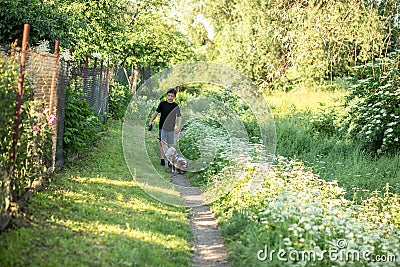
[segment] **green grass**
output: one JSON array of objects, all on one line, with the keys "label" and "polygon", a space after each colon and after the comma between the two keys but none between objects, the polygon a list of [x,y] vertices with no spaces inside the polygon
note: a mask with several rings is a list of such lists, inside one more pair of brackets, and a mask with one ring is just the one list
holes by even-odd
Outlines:
[{"label": "green grass", "polygon": [[314,90],[303,88],[290,91],[287,93],[280,91],[278,91],[266,96],[267,101],[270,108],[272,109],[275,116],[285,116],[292,115],[297,112],[306,112],[317,113],[320,107],[319,103],[323,103],[327,106],[334,106],[342,103],[345,91],[341,90],[328,91],[322,90]]},{"label": "green grass", "polygon": [[338,91],[328,92],[299,90],[287,93],[277,93],[267,97],[274,114],[277,136],[277,154],[303,161],[308,166],[313,167],[313,172],[319,174],[324,180],[338,180],[340,185],[347,190],[346,198],[353,198],[354,191],[358,191],[358,197],[365,198],[372,192],[376,190],[383,191],[387,182],[391,187],[391,192],[400,193],[400,155],[388,155],[376,156],[365,150],[360,144],[348,142],[336,135],[328,135],[320,134],[310,127],[309,117],[319,113],[322,102],[325,108],[334,107],[340,113],[342,108],[338,105],[343,101],[343,92]]},{"label": "green grass", "polygon": [[62,173],[56,174],[48,187],[44,190],[31,196],[25,210],[14,223],[14,228],[1,234],[0,243],[0,266],[188,266],[191,258],[190,233],[187,209],[164,204],[153,199],[142,190],[133,179],[126,165],[122,149],[121,134],[121,123],[112,122],[103,140],[82,160],[69,163]]}]

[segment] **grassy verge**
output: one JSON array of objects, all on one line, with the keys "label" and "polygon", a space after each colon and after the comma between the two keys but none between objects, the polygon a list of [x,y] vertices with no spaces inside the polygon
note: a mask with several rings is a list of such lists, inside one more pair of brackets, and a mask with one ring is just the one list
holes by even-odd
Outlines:
[{"label": "grassy verge", "polygon": [[[218,218],[220,228],[227,241],[227,248],[233,266],[398,266],[399,258],[399,224],[400,200],[399,195],[388,192],[399,192],[400,162],[399,155],[375,157],[363,150],[360,144],[348,142],[340,138],[335,129],[330,132],[318,131],[310,121],[314,115],[320,114],[319,107],[329,108],[340,102],[341,92],[300,91],[270,95],[270,103],[275,115],[277,138],[277,155],[288,157],[294,160],[279,157],[267,171],[263,168],[257,169],[251,164],[236,165],[222,170],[218,175],[219,180],[227,179],[236,173],[242,174],[234,188],[225,196],[215,202],[212,207]],[[340,259],[327,256],[324,252],[336,250],[343,247],[342,252],[373,253],[370,259],[352,258]],[[354,186],[359,189],[356,201],[352,201]],[[251,187],[253,181],[264,181],[257,187]],[[385,258],[385,262],[378,263],[380,258]],[[386,182],[392,186],[385,189]],[[331,119],[329,112],[325,118]],[[303,165],[312,166],[312,170]],[[319,127],[326,126],[322,122]],[[338,180],[329,182],[325,180]]]},{"label": "grassy verge", "polygon": [[359,198],[365,198],[375,190],[384,191],[387,183],[389,183],[391,192],[400,193],[400,155],[375,156],[364,150],[360,144],[347,142],[336,135],[327,135],[319,133],[310,127],[309,118],[318,113],[322,103],[325,109],[340,104],[343,98],[343,92],[331,92],[305,91],[301,90],[287,93],[278,93],[267,97],[274,114],[277,136],[277,154],[303,161],[308,166],[313,168],[313,172],[319,174],[324,180],[339,180],[339,185],[347,189],[346,197],[351,199],[356,190]]},{"label": "grassy verge", "polygon": [[122,149],[120,123],[110,123],[107,134],[85,159],[69,164],[62,173],[56,175],[47,189],[31,196],[26,212],[15,223],[21,224],[2,234],[0,240],[0,266],[188,266],[190,261],[190,232],[186,209],[163,204],[151,198],[137,186],[126,166]]},{"label": "grassy verge", "polygon": [[[254,158],[233,157],[230,161],[225,161],[226,155],[216,153],[214,160],[217,166],[210,164],[209,168],[195,176],[189,174],[190,178],[195,178],[198,183],[229,185],[229,191],[222,197],[213,202],[212,209],[217,216],[220,228],[226,240],[228,253],[233,266],[398,266],[399,253],[400,196],[389,191],[394,189],[385,186],[390,177],[395,185],[398,173],[398,157],[374,157],[369,154],[357,143],[351,143],[341,138],[333,121],[336,117],[325,111],[321,112],[320,107],[329,108],[340,102],[341,92],[299,91],[270,95],[270,105],[274,111],[277,136],[277,155],[272,165],[254,164]],[[215,143],[229,149],[229,142],[224,143],[215,133],[219,130],[210,124],[202,125]],[[335,251],[348,255],[349,252],[372,254],[371,258],[345,257],[341,259],[335,258]],[[360,187],[363,200],[359,198],[353,200],[352,187]],[[196,147],[195,137],[182,144],[189,148]],[[382,265],[376,264],[380,257],[386,258]],[[311,121],[315,117],[323,119],[316,122]],[[193,131],[194,135],[201,136],[198,131]],[[365,173],[365,177],[361,177],[360,172]]]}]

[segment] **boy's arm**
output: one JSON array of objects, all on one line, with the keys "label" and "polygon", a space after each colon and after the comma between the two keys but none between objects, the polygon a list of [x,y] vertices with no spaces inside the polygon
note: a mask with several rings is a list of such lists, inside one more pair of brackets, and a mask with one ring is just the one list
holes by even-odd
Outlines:
[{"label": "boy's arm", "polygon": [[176,129],[175,132],[178,133],[180,132],[182,123],[182,118],[180,115],[178,118],[177,116],[178,122],[178,124]]},{"label": "boy's arm", "polygon": [[152,116],[149,123],[149,126],[153,124],[153,122],[157,116],[159,114],[157,113],[159,112],[155,111]]}]

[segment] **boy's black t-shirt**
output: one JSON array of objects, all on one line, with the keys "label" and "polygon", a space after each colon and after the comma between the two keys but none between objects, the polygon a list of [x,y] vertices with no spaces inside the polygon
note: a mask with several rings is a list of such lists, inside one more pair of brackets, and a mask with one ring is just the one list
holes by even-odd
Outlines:
[{"label": "boy's black t-shirt", "polygon": [[162,101],[158,106],[156,110],[157,112],[161,114],[160,118],[159,129],[163,129],[165,131],[174,131],[176,117],[180,117],[181,115],[179,106],[175,102],[171,103],[169,103],[166,101]]}]

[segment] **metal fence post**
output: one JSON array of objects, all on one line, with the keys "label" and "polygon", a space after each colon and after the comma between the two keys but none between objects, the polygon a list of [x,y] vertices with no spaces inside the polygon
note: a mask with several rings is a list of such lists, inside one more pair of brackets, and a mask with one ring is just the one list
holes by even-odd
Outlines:
[{"label": "metal fence post", "polygon": [[26,60],[26,54],[28,41],[29,37],[30,25],[28,24],[24,24],[23,32],[22,47],[20,59],[20,65],[18,81],[18,90],[16,100],[16,107],[14,119],[13,130],[13,141],[12,150],[10,155],[11,169],[11,177],[10,181],[11,197],[13,201],[15,197],[16,198],[14,190],[15,184],[13,172],[14,172],[15,161],[16,151],[18,140],[19,125],[21,118],[21,111],[23,90],[24,76],[25,72]]},{"label": "metal fence post", "polygon": [[54,54],[54,58],[52,72],[52,76],[51,85],[50,92],[51,90],[49,109],[51,115],[53,112],[53,106],[56,105],[57,107],[57,103],[54,103],[55,94],[57,82],[58,63],[59,53],[59,40],[56,40],[55,43]]},{"label": "metal fence post", "polygon": [[[50,97],[49,110],[50,114],[53,114],[54,110],[54,106],[55,106],[57,110],[58,102],[58,95],[56,94],[57,88],[58,69],[59,49],[59,40],[55,40],[54,57],[52,70],[52,74],[50,92]],[[53,125],[52,132],[53,130],[52,139],[52,156],[51,169],[54,170],[55,168],[56,161],[57,141],[57,123]]]},{"label": "metal fence post", "polygon": [[108,106],[109,99],[110,83],[110,71],[109,64],[110,64],[109,60],[107,60],[106,73],[106,87],[105,91],[106,95],[105,100],[105,106],[106,110],[105,111],[108,116],[109,109]]},{"label": "metal fence post", "polygon": [[100,69],[99,74],[100,72],[99,79],[99,90],[98,95],[99,111],[103,125],[105,123],[105,119],[103,95],[103,91],[105,88],[103,84],[103,60],[101,60],[100,63]]}]

